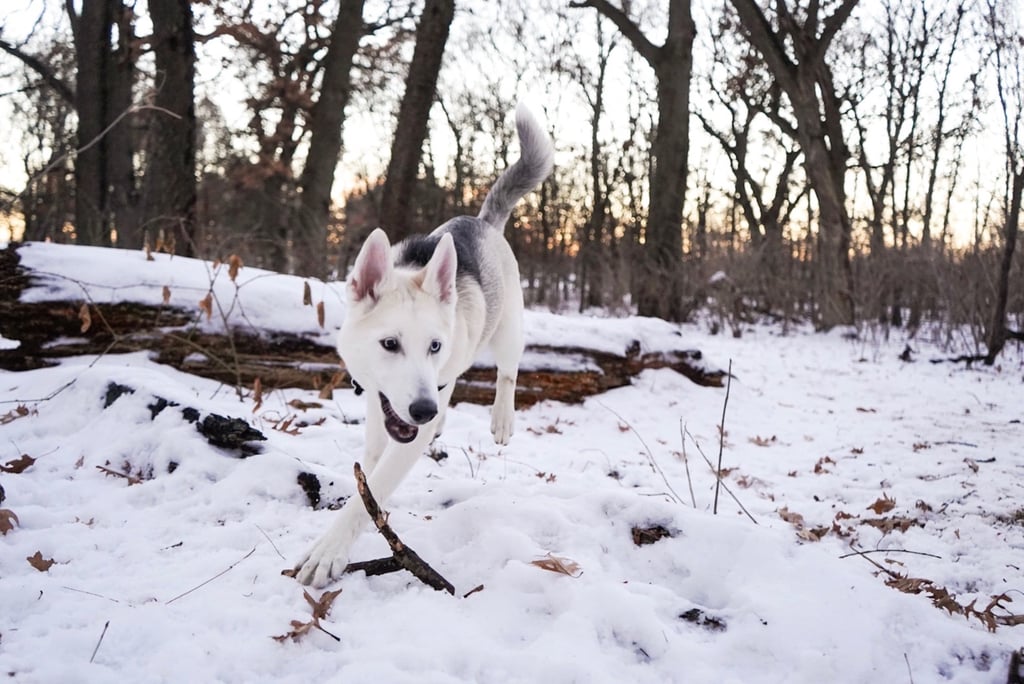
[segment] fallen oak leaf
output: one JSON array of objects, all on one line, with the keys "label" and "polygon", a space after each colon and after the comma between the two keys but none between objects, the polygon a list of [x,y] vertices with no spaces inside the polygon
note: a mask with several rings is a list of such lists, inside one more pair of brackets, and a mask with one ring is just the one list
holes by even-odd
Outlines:
[{"label": "fallen oak leaf", "polygon": [[303,293],[302,302],[304,306],[312,306],[312,300],[311,289],[308,281],[305,281],[303,285]]},{"label": "fallen oak leaf", "polygon": [[310,604],[312,611],[312,619],[305,622],[298,620],[289,621],[293,629],[285,634],[272,637],[275,641],[283,642],[289,639],[295,641],[307,634],[314,628],[318,629],[334,639],[340,642],[340,638],[323,628],[319,621],[326,617],[332,606],[333,602],[342,591],[341,589],[334,591],[325,591],[319,599],[314,599],[307,591],[303,590],[304,599]]},{"label": "fallen oak leaf", "polygon": [[325,321],[325,309],[323,299],[317,303],[316,307],[317,321],[320,327],[324,329]]},{"label": "fallen oak leaf", "polygon": [[31,457],[24,453],[20,458],[11,460],[0,466],[0,471],[12,474],[20,474],[35,463],[36,459]]},{"label": "fallen oak leaf", "polygon": [[531,565],[548,571],[566,575],[575,578],[582,576],[582,571],[578,563],[570,559],[556,556],[548,552],[547,557],[531,561]]},{"label": "fallen oak leaf", "polygon": [[867,510],[873,510],[877,515],[881,515],[893,509],[896,505],[896,501],[883,492],[883,496],[867,507]]},{"label": "fallen oak leaf", "polygon": [[168,305],[171,297],[171,291],[168,286],[164,285],[162,289],[162,301],[164,305]]},{"label": "fallen oak leaf", "polygon": [[41,572],[46,572],[55,562],[52,558],[48,559],[44,559],[40,551],[36,551],[34,555],[26,558],[30,565]]},{"label": "fallen oak leaf", "polygon": [[20,522],[16,514],[9,509],[0,509],[0,534],[5,535],[14,529],[15,524],[20,526]]}]

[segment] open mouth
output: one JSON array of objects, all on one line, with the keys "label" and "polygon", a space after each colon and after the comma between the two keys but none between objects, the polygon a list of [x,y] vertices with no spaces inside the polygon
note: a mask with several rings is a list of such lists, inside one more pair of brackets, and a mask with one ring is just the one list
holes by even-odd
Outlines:
[{"label": "open mouth", "polygon": [[418,435],[418,427],[414,425],[407,423],[398,416],[387,398],[382,392],[379,395],[384,416],[385,428],[389,435],[396,441],[400,443],[409,443]]}]

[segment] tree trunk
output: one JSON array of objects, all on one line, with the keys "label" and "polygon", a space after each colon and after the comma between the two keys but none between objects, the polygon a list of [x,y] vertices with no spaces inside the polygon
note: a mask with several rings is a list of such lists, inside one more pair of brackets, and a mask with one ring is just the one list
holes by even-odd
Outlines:
[{"label": "tree trunk", "polygon": [[[814,11],[800,26],[783,2],[776,5],[780,29],[773,29],[755,0],[731,0],[750,43],[758,51],[789,100],[797,123],[796,138],[804,154],[806,172],[819,208],[819,325],[823,328],[852,324],[854,320],[853,280],[849,254],[853,227],[845,205],[845,172],[849,156],[843,135],[839,103],[825,58],[829,45],[859,0],[843,0],[830,17],[817,17],[818,3],[811,3]],[[788,42],[792,51],[785,49]]]},{"label": "tree trunk", "polygon": [[177,254],[193,256],[197,192],[196,181],[196,127],[194,93],[195,71],[195,51],[190,0],[168,0],[152,3],[150,10],[153,27],[153,48],[157,77],[154,105],[165,111],[156,111],[152,116],[146,159],[147,163],[143,188],[142,219],[139,229],[123,235],[119,230],[119,245],[134,248],[142,247],[144,235],[148,235],[153,242],[158,235],[175,240]]},{"label": "tree trunk", "polygon": [[341,0],[339,11],[325,59],[321,93],[310,114],[310,132],[309,151],[299,182],[300,194],[290,220],[294,252],[294,269],[297,274],[324,278],[329,273],[326,254],[328,225],[334,174],[341,152],[343,122],[351,91],[351,70],[354,58],[365,30],[362,17],[364,0]]},{"label": "tree trunk", "polygon": [[[996,299],[988,334],[987,345],[988,351],[983,363],[992,366],[1011,335],[1006,323],[1006,313],[1009,291],[1009,282],[1019,229],[1022,199],[1024,192],[1024,169],[1018,168],[1012,170],[1012,183],[1010,201],[1006,218],[1003,255],[997,283]],[[1011,334],[1016,338],[1024,338],[1020,331]]]},{"label": "tree trunk", "polygon": [[106,176],[105,149],[101,136],[107,124],[107,80],[108,57],[111,50],[111,3],[106,0],[83,0],[80,13],[75,24],[76,81],[75,100],[78,117],[77,144],[79,151],[75,159],[75,231],[80,244],[110,245],[109,225],[105,216],[107,180]]},{"label": "tree trunk", "polygon": [[572,3],[572,7],[592,7],[612,21],[641,57],[653,68],[657,80],[658,120],[652,151],[652,170],[650,182],[650,201],[640,260],[634,278],[634,296],[638,314],[678,321],[686,316],[682,293],[682,242],[681,229],[686,186],[689,136],[689,95],[692,72],[692,46],[696,31],[689,0],[669,0],[668,29],[664,45],[656,46],[647,39],[636,24],[623,11],[605,0],[586,0]]},{"label": "tree trunk", "polygon": [[416,34],[416,44],[406,81],[406,90],[401,103],[385,182],[382,189],[379,223],[388,233],[393,242],[414,233],[414,210],[415,188],[425,138],[442,60],[455,10],[455,0],[426,0]]}]

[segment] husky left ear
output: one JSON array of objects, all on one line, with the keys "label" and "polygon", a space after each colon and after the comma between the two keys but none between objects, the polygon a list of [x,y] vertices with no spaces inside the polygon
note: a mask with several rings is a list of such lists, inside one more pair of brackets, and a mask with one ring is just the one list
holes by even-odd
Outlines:
[{"label": "husky left ear", "polygon": [[448,303],[453,300],[455,291],[457,267],[457,256],[452,236],[446,233],[440,239],[433,253],[424,270],[424,276],[422,288],[427,292],[434,295],[442,302]]}]

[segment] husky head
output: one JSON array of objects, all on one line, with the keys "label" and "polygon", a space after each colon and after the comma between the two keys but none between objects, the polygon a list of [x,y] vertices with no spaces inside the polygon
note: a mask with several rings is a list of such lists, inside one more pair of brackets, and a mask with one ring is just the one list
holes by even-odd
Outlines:
[{"label": "husky head", "polygon": [[338,350],[350,374],[368,394],[368,401],[380,401],[386,429],[392,439],[404,443],[412,441],[418,433],[418,426],[430,422],[438,414],[439,374],[449,357],[455,318],[457,256],[451,235],[441,237],[432,256],[424,268],[408,268],[394,265],[391,246],[383,230],[377,228],[362,246],[347,282],[348,308],[338,339]]}]

